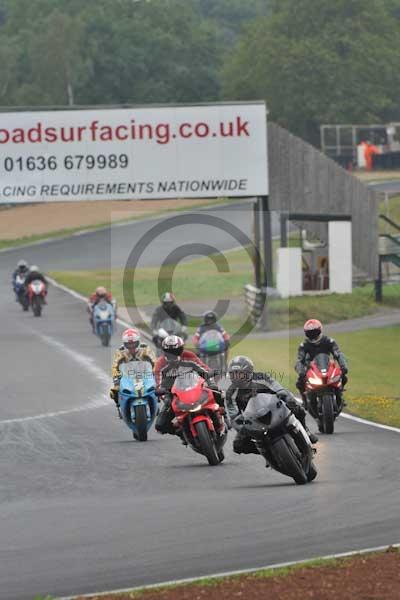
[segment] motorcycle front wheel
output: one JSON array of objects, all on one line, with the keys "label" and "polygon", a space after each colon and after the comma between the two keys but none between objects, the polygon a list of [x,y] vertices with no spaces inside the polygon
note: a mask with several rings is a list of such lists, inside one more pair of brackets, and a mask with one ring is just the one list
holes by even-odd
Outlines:
[{"label": "motorcycle front wheel", "polygon": [[203,455],[207,458],[209,465],[215,466],[222,462],[223,458],[218,455],[215,445],[210,435],[207,425],[205,421],[200,421],[195,424],[200,449]]},{"label": "motorcycle front wheel", "polygon": [[297,485],[302,485],[308,482],[308,478],[304,471],[302,463],[298,456],[294,443],[291,439],[283,437],[275,441],[273,445],[273,448],[275,459],[280,466],[283,473],[293,478]]}]

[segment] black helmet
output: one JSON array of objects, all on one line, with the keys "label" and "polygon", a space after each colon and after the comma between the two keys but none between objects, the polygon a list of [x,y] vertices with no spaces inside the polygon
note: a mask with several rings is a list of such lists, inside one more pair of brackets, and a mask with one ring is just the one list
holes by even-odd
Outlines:
[{"label": "black helmet", "polygon": [[233,385],[237,387],[246,387],[252,380],[253,375],[254,371],[254,364],[251,359],[245,356],[240,355],[234,357],[230,362],[228,366],[228,373],[230,378]]},{"label": "black helmet", "polygon": [[217,316],[215,312],[213,311],[206,311],[203,316],[205,326],[206,325],[211,325],[217,323]]}]

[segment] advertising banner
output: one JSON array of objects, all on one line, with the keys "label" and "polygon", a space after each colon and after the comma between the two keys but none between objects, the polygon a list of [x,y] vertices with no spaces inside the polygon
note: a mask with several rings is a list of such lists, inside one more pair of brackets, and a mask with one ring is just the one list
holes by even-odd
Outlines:
[{"label": "advertising banner", "polygon": [[249,103],[135,108],[16,112],[0,112],[0,203],[62,201],[172,198],[237,197],[268,195],[266,112],[265,103]]}]

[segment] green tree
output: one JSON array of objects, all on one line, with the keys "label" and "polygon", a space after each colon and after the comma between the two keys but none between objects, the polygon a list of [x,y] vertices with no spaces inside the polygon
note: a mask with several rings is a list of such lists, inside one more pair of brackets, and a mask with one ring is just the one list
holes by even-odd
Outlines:
[{"label": "green tree", "polygon": [[393,18],[393,0],[335,0],[318,0],[318,11],[313,0],[273,0],[272,15],[258,21],[247,30],[239,42],[231,58],[225,63],[223,73],[223,96],[240,99],[265,98],[272,118],[304,138],[317,144],[320,123],[342,123],[382,121],[390,113],[397,110],[400,85],[398,65],[400,61],[400,28],[398,19]]}]

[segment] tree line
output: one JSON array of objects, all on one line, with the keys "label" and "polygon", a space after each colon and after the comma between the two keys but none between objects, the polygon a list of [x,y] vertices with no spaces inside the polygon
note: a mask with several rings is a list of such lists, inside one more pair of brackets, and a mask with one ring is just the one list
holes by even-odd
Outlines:
[{"label": "tree line", "polygon": [[304,138],[317,144],[319,123],[363,123],[400,121],[400,0],[196,0],[44,0],[0,0],[0,105],[4,107],[26,106],[91,105],[205,102],[223,100],[265,99],[272,119]]}]

